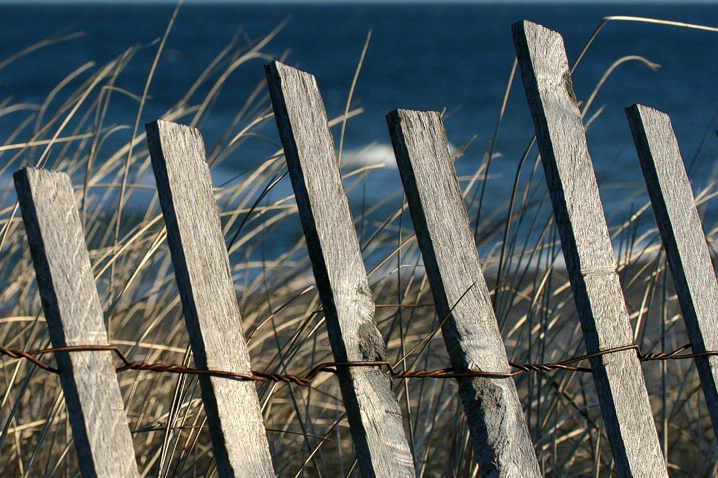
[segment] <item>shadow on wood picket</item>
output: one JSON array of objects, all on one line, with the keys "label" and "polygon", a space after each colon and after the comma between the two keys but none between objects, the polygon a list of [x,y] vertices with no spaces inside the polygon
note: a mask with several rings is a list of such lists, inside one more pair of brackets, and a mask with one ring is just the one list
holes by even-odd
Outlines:
[{"label": "shadow on wood picket", "polygon": [[[514,40],[570,279],[589,353],[632,344],[632,335],[579,109],[574,95],[562,36],[528,21],[513,25]],[[267,81],[336,361],[385,361],[387,348],[374,322],[374,305],[321,96],[313,76],[274,61],[266,70]],[[395,110],[387,119],[403,186],[425,263],[452,369],[509,372],[509,364],[489,296],[439,113]],[[196,367],[250,373],[250,362],[201,135],[197,130],[162,121],[147,125],[148,144]],[[107,344],[107,335],[68,175],[29,168],[16,172],[15,182],[53,346]],[[718,350],[718,286],[669,117],[644,106],[633,106],[627,112],[694,351]],[[57,353],[61,380],[83,476],[138,476],[132,441],[109,351]],[[633,349],[590,359],[598,397],[619,476],[667,476],[639,360]],[[366,477],[415,476],[415,466],[390,376],[379,367],[340,367],[338,376],[360,471]],[[464,407],[478,464],[484,476],[541,476],[513,378],[459,378],[459,397]],[[219,476],[266,477],[275,474],[254,382],[203,376],[199,379]],[[712,422],[718,435],[718,357],[696,359]]]}]

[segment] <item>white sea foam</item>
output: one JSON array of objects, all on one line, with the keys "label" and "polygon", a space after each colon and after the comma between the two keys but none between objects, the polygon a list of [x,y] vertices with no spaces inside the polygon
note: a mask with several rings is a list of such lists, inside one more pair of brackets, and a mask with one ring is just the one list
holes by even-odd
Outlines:
[{"label": "white sea foam", "polygon": [[348,166],[356,167],[369,166],[374,166],[378,165],[389,168],[396,168],[396,162],[392,146],[388,144],[373,143],[363,148],[356,150],[344,150],[342,154],[342,164]]},{"label": "white sea foam", "polygon": [[[342,164],[348,166],[356,167],[375,166],[379,166],[396,169],[397,166],[393,148],[390,144],[384,144],[375,142],[363,148],[355,150],[344,150],[342,154]],[[450,154],[454,155],[457,149],[453,144],[449,145]]]}]

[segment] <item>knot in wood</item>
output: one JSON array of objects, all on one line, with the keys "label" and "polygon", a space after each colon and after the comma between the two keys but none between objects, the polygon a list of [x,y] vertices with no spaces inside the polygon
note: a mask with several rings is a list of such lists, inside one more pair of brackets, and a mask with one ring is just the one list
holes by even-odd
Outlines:
[{"label": "knot in wood", "polygon": [[358,343],[358,347],[361,358],[361,360],[370,362],[375,361],[381,362],[386,360],[386,350],[384,342],[378,330],[373,322],[365,322],[360,325],[357,332]]}]

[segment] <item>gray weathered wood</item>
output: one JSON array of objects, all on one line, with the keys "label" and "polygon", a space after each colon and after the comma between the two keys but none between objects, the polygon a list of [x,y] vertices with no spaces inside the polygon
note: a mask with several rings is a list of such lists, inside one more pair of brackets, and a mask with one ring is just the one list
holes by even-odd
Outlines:
[{"label": "gray weathered wood", "polygon": [[[587,352],[591,353],[610,348],[632,344],[632,332],[619,279],[616,273],[616,262],[603,211],[579,109],[572,87],[569,68],[562,37],[557,33],[535,24],[524,21],[513,25],[514,40],[526,93],[533,118],[540,151],[564,254],[585,338]],[[667,476],[639,359],[633,349],[590,360],[606,428],[619,475],[652,477]]]},{"label": "gray weathered wood", "polygon": [[[196,366],[200,368],[250,373],[250,362],[216,202],[213,195],[210,171],[205,159],[204,142],[196,129],[162,121],[147,124],[147,137],[160,200],[167,228],[168,240]],[[221,476],[252,477],[274,477],[274,471],[254,382],[200,376],[200,383],[217,465]]]},{"label": "gray weathered wood", "polygon": [[[50,337],[54,347],[89,345],[109,345],[101,307],[70,179],[67,174],[35,169],[22,169],[15,174],[14,179],[25,227],[27,233]],[[132,440],[110,350],[55,353],[81,471],[83,477],[124,477],[139,476]]]},{"label": "gray weathered wood", "polygon": [[[449,151],[449,144],[439,113],[398,110],[389,114],[387,119],[399,170],[430,283],[438,316],[443,320],[442,331],[453,369],[458,371],[479,370],[506,373],[510,371],[507,357],[482,271],[468,216]],[[483,476],[537,477],[541,474],[513,379],[465,378],[459,380],[459,392],[468,420],[474,448]]]},{"label": "gray weathered wood", "polygon": [[[283,145],[325,317],[335,361],[386,361],[386,347],[373,319],[375,308],[342,180],[325,109],[314,76],[275,61],[267,67],[267,79],[280,135]],[[414,465],[403,427],[401,412],[391,388],[391,380],[387,373],[378,368],[359,367],[344,368],[340,369],[339,380],[357,457],[363,476],[384,476],[389,477],[414,476]]]},{"label": "gray weathered wood", "polygon": [[[683,162],[670,119],[666,114],[642,105],[634,105],[626,111],[656,219],[667,256],[683,315],[694,352],[704,352],[708,350],[718,350],[718,285],[698,212],[695,206],[693,192]],[[718,437],[718,356],[707,358],[697,358],[696,363],[715,433]]]}]

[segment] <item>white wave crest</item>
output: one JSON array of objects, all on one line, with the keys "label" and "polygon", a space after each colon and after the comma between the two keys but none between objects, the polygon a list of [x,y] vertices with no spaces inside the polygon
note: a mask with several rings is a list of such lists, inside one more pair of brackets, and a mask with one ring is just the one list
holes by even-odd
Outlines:
[{"label": "white wave crest", "polygon": [[[342,165],[355,167],[380,166],[397,169],[397,166],[393,148],[390,144],[373,143],[365,147],[357,150],[345,150],[342,155]],[[450,153],[453,157],[456,151],[456,147],[450,143],[449,147]]]}]

